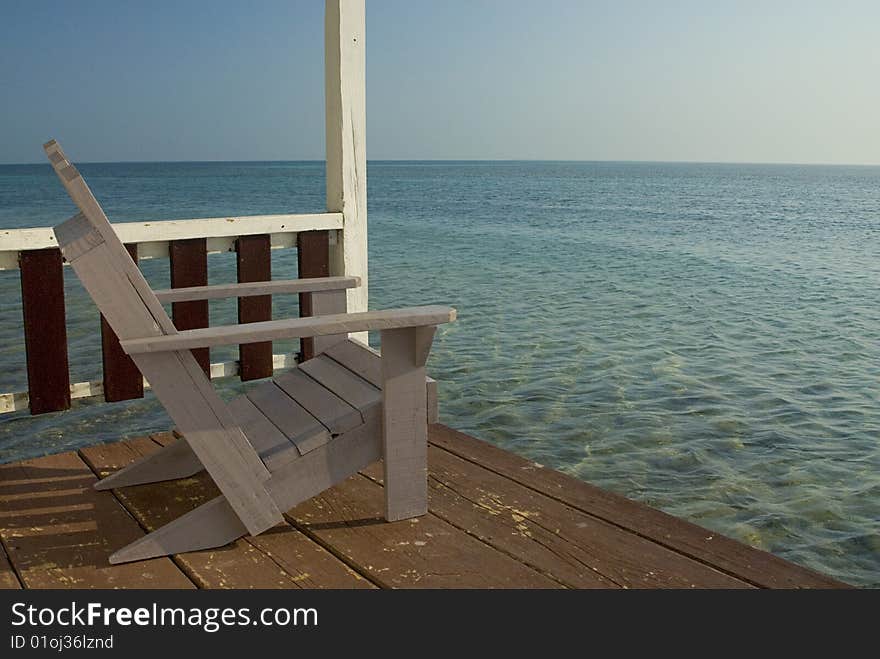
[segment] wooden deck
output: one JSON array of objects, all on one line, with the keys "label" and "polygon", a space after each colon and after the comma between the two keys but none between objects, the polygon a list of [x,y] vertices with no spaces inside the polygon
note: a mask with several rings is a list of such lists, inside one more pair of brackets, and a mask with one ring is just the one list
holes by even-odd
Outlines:
[{"label": "wooden deck", "polygon": [[91,486],[99,478],[158,448],[173,438],[167,433],[0,466],[0,588],[657,588],[846,587],[833,579],[538,465],[441,425],[431,425],[429,434],[430,514],[415,520],[384,523],[381,469],[376,466],[286,513],[286,522],[255,538],[245,538],[223,548],[115,566],[108,565],[108,554],[218,494],[205,475],[181,481],[97,493]]}]

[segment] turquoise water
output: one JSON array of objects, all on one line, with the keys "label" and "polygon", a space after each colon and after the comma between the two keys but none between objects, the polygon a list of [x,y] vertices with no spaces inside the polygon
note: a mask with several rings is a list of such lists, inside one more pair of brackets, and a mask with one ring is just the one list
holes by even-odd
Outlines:
[{"label": "turquoise water", "polygon": [[[847,167],[607,163],[404,163],[374,162],[369,165],[371,307],[445,302],[458,308],[460,321],[439,331],[429,368],[441,382],[442,421],[540,462],[856,584],[880,586],[880,167]],[[114,221],[323,210],[323,165],[317,163],[83,164],[82,172]],[[151,396],[145,400],[111,405],[78,402],[72,412],[32,418],[24,414],[0,415],[0,460],[9,460],[169,427],[170,422]],[[0,227],[50,225],[74,213],[59,184],[44,166],[0,166]],[[0,273],[0,392],[26,389],[17,272]],[[100,357],[95,313],[76,280],[70,276],[67,287],[72,380],[99,379]],[[210,258],[211,282],[234,280],[234,257],[221,254]],[[274,276],[295,277],[295,251],[273,252]],[[153,286],[168,286],[167,260],[142,262]],[[212,303],[212,323],[233,322],[234,302]],[[296,314],[295,299],[277,299],[276,315]],[[234,352],[217,350],[213,360],[234,358]],[[227,394],[240,386],[230,380],[222,386]]]}]

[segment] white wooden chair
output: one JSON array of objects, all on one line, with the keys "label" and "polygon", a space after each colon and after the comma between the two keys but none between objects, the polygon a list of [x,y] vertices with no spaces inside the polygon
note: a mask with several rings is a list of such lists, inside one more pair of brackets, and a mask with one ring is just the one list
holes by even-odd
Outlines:
[{"label": "white wooden chair", "polygon": [[[343,277],[174,289],[157,297],[131,259],[82,177],[54,140],[43,146],[55,171],[80,212],[53,229],[63,254],[176,425],[182,439],[98,482],[95,488],[106,489],[187,477],[205,468],[223,494],[111,555],[112,564],[224,545],[246,534],[257,535],[282,521],[282,513],[384,457],[385,516],[390,522],[426,513],[427,398],[425,366],[437,324],[454,321],[455,309],[435,306],[345,314],[345,289],[357,285],[357,278]],[[190,351],[194,348],[295,338],[315,337],[315,357],[287,372],[254,387],[228,404],[218,396]],[[161,302],[268,294],[281,291],[312,292],[314,317],[177,331]],[[381,356],[363,344],[346,338],[349,332],[381,331]]]}]

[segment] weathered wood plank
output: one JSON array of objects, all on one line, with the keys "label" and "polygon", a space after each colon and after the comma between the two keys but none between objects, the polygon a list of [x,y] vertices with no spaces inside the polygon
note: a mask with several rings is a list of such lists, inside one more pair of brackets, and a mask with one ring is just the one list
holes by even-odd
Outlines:
[{"label": "weathered wood plank", "polygon": [[426,376],[426,411],[428,424],[439,423],[439,401],[438,382],[429,376]]},{"label": "weathered wood plank", "polygon": [[[345,290],[332,290],[312,293],[311,309],[312,315],[317,316],[343,314],[347,311]],[[329,347],[347,339],[347,334],[338,334],[336,335],[326,335],[314,337],[313,349],[315,355],[321,354]]]},{"label": "weathered wood plank", "polygon": [[267,382],[249,390],[246,395],[256,408],[292,442],[297,446],[299,452],[303,454],[330,441],[330,433],[320,422],[273,382]]},{"label": "weathered wood plank", "polygon": [[163,303],[182,301],[219,299],[238,297],[244,297],[339,290],[355,287],[360,283],[357,277],[326,277],[322,278],[245,282],[244,283],[222,284],[184,288],[159,290],[155,291],[157,298]]},{"label": "weathered wood plank", "polygon": [[[327,0],[325,4],[325,121],[326,143],[326,209],[344,213],[344,228],[331,251],[330,269],[333,274],[361,276],[361,287],[347,291],[348,311],[359,312],[368,310],[368,258],[366,128],[365,73],[365,37],[366,25],[364,0]],[[356,337],[367,343],[366,332]]]},{"label": "weathered wood plank", "polygon": [[380,389],[382,385],[382,370],[380,353],[364,344],[349,340],[337,344],[329,348],[325,354]]},{"label": "weathered wood plank", "polygon": [[362,475],[355,475],[342,483],[303,503],[286,514],[292,523],[338,555],[376,583],[387,588],[552,588],[559,587],[558,583],[474,538],[433,515],[389,523],[384,520],[384,497],[382,487]]},{"label": "weathered wood plank", "polygon": [[[61,236],[69,226],[81,229],[87,226],[90,233],[95,233],[87,239],[96,247],[101,241],[108,246],[107,261],[105,268],[112,268],[127,279],[137,292],[155,325],[155,332],[169,334],[177,331],[172,322],[156,298],[142,274],[125,251],[123,244],[110,224],[103,210],[76,168],[66,158],[57,142],[53,140],[43,146],[59,179],[71,198],[80,210],[79,214],[53,229],[59,239],[59,244],[64,249],[64,241]],[[83,253],[92,249],[81,250],[84,240],[77,240],[66,249],[65,258],[71,263]],[[111,319],[111,324],[119,334],[119,325]],[[101,310],[107,315],[106,310]]]},{"label": "weathered wood plank", "polygon": [[[209,237],[209,251],[231,251],[233,241],[240,236],[270,234],[273,248],[294,247],[297,232],[319,230],[337,230],[342,228],[343,219],[341,213],[318,213],[314,214],[284,214],[182,219],[139,222],[114,222],[112,226],[123,242],[143,245],[147,258],[167,257],[169,240]],[[0,229],[0,269],[17,269],[18,252],[57,247],[57,241],[51,227],[32,227],[21,229]],[[15,254],[15,263],[11,263],[7,256]]]},{"label": "weathered wood plank", "polygon": [[[434,475],[436,467],[433,461],[433,451],[439,450],[432,446],[429,452],[431,466],[428,482],[428,496],[430,513],[520,562],[551,578],[566,587],[584,589],[615,589],[621,586],[573,557],[566,543],[555,538],[553,533],[535,529],[524,515],[527,511],[519,507],[509,509],[506,501],[493,490],[480,488],[483,496],[474,500],[465,497]],[[360,472],[379,484],[383,482],[382,464],[375,464]]]},{"label": "weathered wood plank", "polygon": [[[81,213],[55,227],[64,256],[74,269],[82,284],[121,340],[128,338],[177,333],[176,329],[122,244],[112,233],[112,229],[106,229],[111,235],[111,240],[105,240],[99,230]],[[100,216],[97,220],[109,227],[106,217]],[[101,214],[100,207],[96,205],[94,213]]]},{"label": "weathered wood plank", "polygon": [[415,307],[325,316],[266,321],[248,324],[212,327],[190,330],[168,335],[124,340],[120,342],[128,355],[172,351],[257,341],[285,339],[366,331],[378,331],[397,328],[436,325],[454,321],[457,315],[454,308],[442,306]]},{"label": "weathered wood plank", "polygon": [[301,458],[291,461],[273,473],[266,486],[281,509],[288,509],[320,493],[379,460],[381,456],[381,406],[375,405],[364,410],[365,424],[303,454]]},{"label": "weathered wood plank", "polygon": [[258,536],[248,538],[248,542],[265,554],[289,575],[300,589],[376,589],[376,585],[337,558],[333,554],[306,535],[288,525],[280,525]]},{"label": "weathered wood plank", "polygon": [[515,455],[440,424],[430,426],[429,434],[431,443],[469,461],[482,465],[499,474],[568,505],[639,535],[756,586],[772,588],[834,588],[847,586],[825,575],[812,571],[639,503],[600,489],[554,470],[541,467]]},{"label": "weathered wood plank", "polygon": [[298,457],[300,453],[295,444],[273,423],[245,396],[240,396],[229,403],[229,408],[240,424],[243,431],[259,454],[269,471],[273,471],[287,462]]},{"label": "weathered wood plank", "polygon": [[360,411],[356,409],[322,385],[298,369],[295,369],[275,378],[275,383],[310,414],[321,422],[332,435],[338,435],[354,428],[363,423],[363,418]]},{"label": "weathered wood plank", "polygon": [[[208,276],[207,269],[207,249],[205,237],[196,239],[178,240],[170,242],[170,271],[172,288],[202,286],[207,285]],[[172,304],[172,320],[178,331],[209,327],[209,304],[207,300],[193,300],[184,302],[176,302]],[[210,374],[210,356],[208,347],[192,350],[193,355],[206,374]]]},{"label": "weathered wood plank", "polygon": [[[353,571],[335,557],[288,524],[282,524],[259,536],[241,539],[225,547],[177,555],[173,558],[200,588],[371,588],[372,584]],[[194,478],[175,482],[133,487],[115,491],[116,495],[131,514],[148,530],[154,530],[216,497],[220,493],[206,475],[202,474]],[[158,449],[158,443],[146,437],[115,444],[92,447],[83,450],[92,468],[99,474],[111,473],[140,456],[147,455]],[[159,435],[154,438],[164,443],[173,440],[167,435]]]},{"label": "weathered wood plank", "polygon": [[[298,233],[297,240],[298,275],[300,279],[312,278],[324,278],[329,276],[329,231],[311,231]],[[312,297],[310,293],[300,293],[299,298],[300,317],[308,317],[313,315],[312,304]],[[314,341],[312,337],[302,337],[301,342],[301,359],[306,360],[314,357]],[[339,275],[347,274],[340,271]]]},{"label": "weathered wood plank", "polygon": [[20,274],[30,411],[33,415],[69,409],[71,401],[64,299],[64,282],[61,251],[56,248],[22,252],[20,258]]},{"label": "weathered wood plank", "polygon": [[111,495],[93,490],[95,476],[76,453],[65,453],[0,466],[0,532],[11,561],[27,588],[193,588],[191,581],[168,559],[155,559],[135,564],[112,566],[107,562],[113,550],[143,536],[143,531]]},{"label": "weathered wood plank", "polygon": [[354,407],[359,409],[375,403],[381,400],[381,390],[332,359],[324,355],[319,356],[307,361],[300,365],[299,369]]},{"label": "weathered wood plank", "polygon": [[220,495],[152,531],[144,537],[118,550],[111,555],[109,561],[114,564],[145,560],[150,558],[220,548],[249,534],[224,495]]},{"label": "weathered wood plank", "polygon": [[0,542],[0,590],[8,590],[21,589],[22,585],[14,571],[4,548]]},{"label": "weathered wood plank", "polygon": [[[101,328],[104,396],[106,402],[115,402],[139,398],[143,398],[144,392],[143,377],[131,358],[125,354],[120,345],[118,338],[103,315],[101,315]],[[134,263],[138,263],[138,248],[136,244],[129,244],[125,246]]]},{"label": "weathered wood plank", "polygon": [[[337,343],[327,349],[324,354],[375,386],[381,388],[382,382],[380,353],[367,345],[354,340],[350,340]],[[438,383],[432,378],[426,375],[427,413],[428,423],[437,423],[439,418]]]},{"label": "weathered wood plank", "polygon": [[127,466],[100,480],[95,486],[95,490],[103,490],[152,483],[189,477],[205,469],[185,439],[181,438],[152,454]]},{"label": "weathered wood plank", "polygon": [[419,328],[407,328],[381,331],[382,348],[383,458],[386,502],[385,515],[387,520],[394,521],[425,514],[427,510],[427,422],[425,376],[425,363],[435,328],[429,327],[430,333],[422,334]]},{"label": "weathered wood plank", "polygon": [[[662,542],[656,542],[561,501],[557,495],[591,487],[570,478],[552,494],[546,494],[514,477],[543,469],[517,458],[510,476],[498,473],[496,455],[482,465],[433,444],[430,448],[430,514],[416,520],[386,524],[382,520],[381,466],[364,466],[380,455],[378,437],[360,436],[361,428],[286,466],[268,482],[274,496],[303,496],[287,489],[314,480],[305,490],[323,490],[324,478],[312,478],[326,467],[326,482],[333,482],[362,446],[371,448],[357,459],[374,486],[372,493],[356,483],[356,477],[295,508],[287,516],[318,542],[290,535],[283,525],[256,538],[238,541],[252,546],[236,554],[231,547],[176,556],[174,560],[202,587],[350,587],[349,579],[365,586],[351,568],[386,587],[478,587],[524,585],[522,575],[511,577],[507,562],[473,554],[490,550],[524,568],[529,567],[561,585],[583,587],[705,585],[705,574],[695,575],[693,570],[708,570],[713,579],[736,579],[713,571],[707,560],[693,560]],[[26,462],[40,468],[25,474],[20,463],[0,466],[0,578],[3,584],[3,546],[9,546],[13,564],[25,566],[25,587],[97,586],[136,587],[152,577],[135,570],[131,577],[118,571],[148,564],[114,566],[112,579],[98,573],[111,549],[129,538],[103,537],[120,533],[119,524],[89,498],[108,495],[91,491],[92,476],[53,462],[59,455]],[[155,527],[184,513],[219,494],[204,473],[196,479],[116,490],[121,498],[137,496],[144,512],[157,516]],[[82,450],[100,475],[153,451],[175,439],[166,432],[153,441],[145,439]],[[98,555],[94,560],[58,563],[58,557],[85,553]],[[118,451],[114,446],[129,446],[122,458],[94,457],[95,452]],[[437,538],[435,523],[443,519],[448,537]],[[430,427],[432,440],[450,430],[439,426]],[[114,465],[106,472],[98,470],[102,459]],[[310,562],[314,552],[328,573]],[[323,452],[338,446],[342,453],[335,457]],[[192,486],[192,481],[202,481],[202,493]],[[199,563],[191,574],[188,560]],[[93,545],[107,543],[102,554]],[[132,522],[120,507],[123,522]],[[371,407],[373,423],[379,406]],[[613,533],[629,539],[610,540]],[[297,583],[275,570],[278,566]],[[799,569],[780,560],[783,568]],[[731,588],[731,582],[712,584]],[[81,571],[70,580],[69,571]],[[684,567],[668,562],[682,560]]]},{"label": "weathered wood plank", "polygon": [[[749,584],[619,527],[605,522],[432,445],[429,450],[430,477],[429,481],[430,507],[432,513],[571,587],[678,588],[751,588]],[[381,481],[381,473],[374,467],[363,472],[375,480]]]},{"label": "weathered wood plank", "polygon": [[[261,282],[271,281],[271,261],[269,235],[241,237],[236,243],[237,263],[237,278],[240,283]],[[272,353],[272,341],[243,344],[239,346],[241,380],[246,381],[268,377],[273,374]],[[272,295],[242,297],[238,299],[238,324],[272,320]]]}]

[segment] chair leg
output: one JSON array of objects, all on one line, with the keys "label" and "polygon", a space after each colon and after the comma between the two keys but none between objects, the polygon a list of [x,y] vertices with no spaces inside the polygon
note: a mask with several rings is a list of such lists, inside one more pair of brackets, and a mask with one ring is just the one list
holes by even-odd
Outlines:
[{"label": "chair leg", "polygon": [[434,327],[385,330],[381,335],[383,394],[383,437],[385,517],[389,522],[424,515],[427,511],[427,417],[425,364],[434,332]]},{"label": "chair leg", "polygon": [[199,472],[204,468],[184,438],[176,441],[116,472],[96,482],[94,486],[95,490],[104,490],[189,477]]},{"label": "chair leg", "polygon": [[121,549],[110,556],[109,563],[115,564],[222,546],[234,541],[248,533],[247,529],[238,517],[224,496],[221,495]]}]

